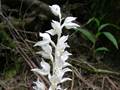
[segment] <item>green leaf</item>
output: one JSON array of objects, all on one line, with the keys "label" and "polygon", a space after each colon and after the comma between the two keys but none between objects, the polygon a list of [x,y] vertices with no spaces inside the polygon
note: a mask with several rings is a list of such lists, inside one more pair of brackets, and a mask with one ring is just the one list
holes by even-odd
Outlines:
[{"label": "green leaf", "polygon": [[100,24],[100,21],[96,18],[94,17],[88,20],[88,22],[84,25],[86,25],[94,21],[97,25],[99,28]]},{"label": "green leaf", "polygon": [[106,24],[102,24],[98,29],[99,32],[104,28],[108,26],[110,26],[112,25],[108,23]]},{"label": "green leaf", "polygon": [[109,26],[113,27],[119,30],[120,30],[120,27],[119,27],[116,25],[108,23],[104,24],[102,24],[98,29],[99,32],[103,29]]},{"label": "green leaf", "polygon": [[93,43],[95,43],[95,37],[92,33],[85,29],[79,28],[78,27],[77,31],[81,32],[85,37]]},{"label": "green leaf", "polygon": [[116,38],[109,32],[102,32],[112,43],[118,50],[118,46]]},{"label": "green leaf", "polygon": [[100,47],[96,49],[95,52],[104,51],[108,51],[110,50],[105,47]]}]

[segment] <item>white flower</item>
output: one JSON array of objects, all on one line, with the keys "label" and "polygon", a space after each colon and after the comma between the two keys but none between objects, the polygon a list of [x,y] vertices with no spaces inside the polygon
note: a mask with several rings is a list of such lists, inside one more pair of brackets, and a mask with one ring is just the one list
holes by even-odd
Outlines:
[{"label": "white flower", "polygon": [[65,23],[70,23],[75,20],[76,20],[76,17],[67,17],[64,22]]},{"label": "white flower", "polygon": [[64,51],[62,55],[61,56],[61,60],[66,61],[70,55],[73,55],[67,51]]},{"label": "white flower", "polygon": [[67,41],[68,38],[68,34],[67,36],[64,35],[59,39],[58,43],[63,43]]},{"label": "white flower", "polygon": [[52,60],[53,62],[52,58],[54,57],[52,55],[47,53],[43,51],[38,51],[40,52],[36,52],[36,54],[40,54],[43,58]]},{"label": "white flower", "polygon": [[68,72],[73,71],[71,69],[67,68],[62,68],[64,69],[57,70],[57,73],[56,71],[58,78],[59,76],[60,83],[62,83],[68,80],[72,80],[69,78],[67,78],[63,77],[66,72]]},{"label": "white flower", "polygon": [[47,33],[39,33],[39,35],[44,39],[42,41],[38,41],[34,46],[43,46],[47,44],[51,43],[53,47],[54,46],[55,48],[55,44],[51,39],[50,35]]},{"label": "white flower", "polygon": [[42,57],[46,58],[44,59],[49,59],[53,61],[52,50],[52,48],[49,43],[51,43],[54,47],[55,45],[55,44],[51,39],[50,35],[47,33],[39,33],[39,35],[44,39],[42,41],[38,41],[34,46],[40,46],[41,47],[43,51],[40,51],[36,53],[42,55]]},{"label": "white flower", "polygon": [[52,36],[56,34],[59,35],[61,35],[62,31],[61,27],[60,22],[59,22],[52,20],[52,21],[51,25],[53,29],[52,29],[48,31],[45,31],[48,33],[52,35]]},{"label": "white flower", "polygon": [[50,74],[50,65],[42,59],[41,64],[40,62],[42,69],[36,68],[32,69],[31,71],[35,72],[42,75],[46,75]]},{"label": "white flower", "polygon": [[41,46],[43,50],[44,51],[49,54],[52,54],[52,47],[48,44]]},{"label": "white flower", "polygon": [[39,78],[36,82],[32,82],[37,86],[33,86],[33,89],[38,90],[45,90],[45,86],[41,81],[40,83]]},{"label": "white flower", "polygon": [[38,53],[36,54],[41,54],[42,56],[43,57],[47,59],[53,60],[51,59],[53,59],[52,52],[52,47],[48,44],[42,46],[41,47],[43,51],[36,52]]},{"label": "white flower", "polygon": [[59,69],[65,68],[69,66],[73,66],[67,62],[66,62],[61,59],[57,59],[56,62],[56,68]]},{"label": "white flower", "polygon": [[50,75],[49,73],[48,78],[51,84],[51,86],[56,86],[54,87],[58,86],[56,85],[60,83],[59,78],[55,73],[52,75]]},{"label": "white flower", "polygon": [[58,40],[57,47],[57,53],[59,57],[64,51],[66,47],[70,47],[69,46],[66,42],[68,38],[68,36],[64,36],[64,35]]},{"label": "white flower", "polygon": [[77,20],[76,19],[76,17],[67,17],[62,25],[62,27],[67,27],[65,28],[70,29],[80,27],[79,25],[71,21]]},{"label": "white flower", "polygon": [[58,30],[58,33],[61,28],[60,23],[57,21],[52,20],[51,26],[52,26],[55,31],[56,29],[56,33]]},{"label": "white flower", "polygon": [[69,55],[73,55],[72,54],[66,51],[65,50],[62,54],[62,55],[59,56],[61,57],[56,58],[56,62],[55,62],[57,66],[56,67],[60,69],[63,68],[67,67],[68,66],[73,66],[67,62],[65,61],[68,59]]},{"label": "white flower", "polygon": [[66,78],[62,76],[67,72],[72,71],[71,69],[67,68],[62,69],[56,68],[56,72],[51,76],[49,73],[48,77],[51,83],[51,87],[53,85],[57,86],[59,84],[64,82],[68,80],[72,80],[70,78]]},{"label": "white flower", "polygon": [[42,41],[37,42],[34,46],[40,46],[41,47],[43,51],[41,51],[37,52],[37,54],[43,55],[41,56],[47,59],[51,59],[52,60],[53,59],[52,52],[52,47],[48,44],[53,41],[51,39],[49,35],[50,34],[44,33],[40,33],[41,37],[42,36],[44,40]]},{"label": "white flower", "polygon": [[40,37],[44,38],[43,39],[43,41],[39,41],[33,46],[42,46],[50,43],[51,42],[51,38],[49,34],[47,33],[39,33]]},{"label": "white flower", "polygon": [[60,7],[57,5],[51,5],[53,6],[49,6],[52,12],[55,16],[57,16],[61,17]]},{"label": "white flower", "polygon": [[75,23],[69,23],[65,24],[65,27],[68,29],[76,28],[80,26],[79,25]]},{"label": "white flower", "polygon": [[69,66],[73,66],[72,65],[65,61],[60,58],[57,58],[55,62],[55,66],[56,64],[55,68],[57,69],[61,69],[65,68]]},{"label": "white flower", "polygon": [[47,33],[39,33],[39,35],[44,39],[42,40],[46,40],[51,41],[51,38],[49,34]]}]

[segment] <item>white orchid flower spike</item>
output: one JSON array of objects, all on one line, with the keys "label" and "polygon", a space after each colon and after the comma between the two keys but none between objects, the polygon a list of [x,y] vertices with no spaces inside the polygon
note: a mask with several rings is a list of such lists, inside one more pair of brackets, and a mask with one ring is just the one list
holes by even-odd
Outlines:
[{"label": "white orchid flower spike", "polygon": [[[80,26],[72,21],[76,20],[76,17],[71,17],[71,16],[64,19],[64,22],[61,15],[61,11],[59,5],[51,5],[53,6],[49,6],[53,14],[59,18],[59,20],[58,21],[52,20],[51,24],[52,28],[44,33],[39,33],[40,37],[42,37],[42,40],[37,42],[34,46],[38,46],[41,47],[42,50],[37,52],[37,54],[39,54],[45,59],[50,59],[51,64],[48,63],[43,60],[42,60],[40,64],[42,68],[41,69],[37,68],[32,69],[31,71],[32,71],[39,74],[47,76],[47,77],[50,82],[50,87],[49,85],[48,90],[67,90],[67,88],[63,89],[61,86],[61,83],[71,80],[72,79],[68,77],[64,77],[64,74],[72,71],[69,67],[73,66],[69,63],[67,61],[70,55],[73,55],[65,49],[70,47],[67,43],[67,42],[69,35],[62,35],[62,31],[64,27],[68,29],[76,28]],[[39,81],[35,81],[37,82],[33,82],[37,85],[32,88],[35,90],[45,90],[43,83]],[[57,36],[57,38],[55,42],[50,38],[55,35]],[[50,65],[52,65],[52,69],[51,67]]]}]

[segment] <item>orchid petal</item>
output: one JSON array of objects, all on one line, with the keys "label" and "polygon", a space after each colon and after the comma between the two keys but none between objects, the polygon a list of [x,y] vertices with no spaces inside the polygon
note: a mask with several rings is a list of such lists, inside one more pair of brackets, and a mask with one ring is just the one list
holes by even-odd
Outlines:
[{"label": "orchid petal", "polygon": [[30,71],[32,71],[37,73],[41,75],[45,75],[49,74],[42,69],[35,68]]},{"label": "orchid petal", "polygon": [[50,86],[48,90],[52,90],[52,86]]},{"label": "orchid petal", "polygon": [[64,73],[73,71],[69,68],[65,68],[62,70],[63,72]]},{"label": "orchid petal", "polygon": [[51,75],[53,76],[49,75],[48,74],[48,78],[52,85],[53,83],[56,87],[58,83],[60,83],[59,77],[55,74]]},{"label": "orchid petal", "polygon": [[63,28],[64,26],[68,29],[70,29],[80,27],[78,24],[71,22],[77,19],[76,18],[76,17],[67,17],[62,25]]},{"label": "orchid petal", "polygon": [[68,35],[66,36],[63,35],[59,40],[59,43],[64,42],[68,39]]},{"label": "orchid petal", "polygon": [[52,47],[48,44],[42,46],[43,51],[47,52],[45,53],[51,54],[52,52]]},{"label": "orchid petal", "polygon": [[66,72],[72,71],[72,70],[68,68],[63,68],[65,69],[57,69],[56,73],[58,78],[59,78],[59,80],[60,82],[63,76]]},{"label": "orchid petal", "polygon": [[43,51],[38,51],[40,52],[36,52],[36,54],[39,54],[46,59],[50,59],[50,55],[47,53]]},{"label": "orchid petal", "polygon": [[49,63],[45,62],[42,58],[41,65],[41,66],[44,72],[45,70],[46,74],[49,74],[50,72],[50,67]]},{"label": "orchid petal", "polygon": [[70,29],[80,27],[78,24],[74,23],[68,23],[64,25],[67,29]]},{"label": "orchid petal", "polygon": [[63,53],[65,48],[70,46],[66,43],[65,42],[68,38],[68,36],[62,36],[58,41],[57,46],[58,54],[62,54]]},{"label": "orchid petal", "polygon": [[73,55],[67,51],[65,51],[61,56],[61,60],[66,61],[68,59],[69,55]]},{"label": "orchid petal", "polygon": [[34,46],[34,47],[37,46],[42,46],[49,43],[49,41],[47,40],[43,40],[45,41],[38,41]]},{"label": "orchid petal", "polygon": [[57,5],[51,5],[53,6],[49,6],[52,12],[55,16],[61,16],[60,7]]},{"label": "orchid petal", "polygon": [[39,78],[36,82],[32,82],[37,86],[33,86],[33,89],[38,90],[45,90],[45,86],[41,81],[40,83]]},{"label": "orchid petal", "polygon": [[67,67],[68,66],[72,66],[72,65],[66,62],[65,62],[63,66],[63,68]]},{"label": "orchid petal", "polygon": [[41,64],[42,69],[35,68],[30,71],[32,71],[38,73],[38,74],[47,75],[50,73],[50,65],[46,62],[43,60],[42,59]]},{"label": "orchid petal", "polygon": [[47,31],[46,32],[53,36],[56,34],[55,30],[52,29]]},{"label": "orchid petal", "polygon": [[52,20],[52,21],[51,25],[54,30],[55,30],[55,34],[56,34],[60,35],[62,32],[60,24],[60,22]]},{"label": "orchid petal", "polygon": [[67,17],[64,22],[64,23],[68,23],[73,21],[76,20],[76,17]]},{"label": "orchid petal", "polygon": [[50,35],[47,33],[39,33],[40,36],[44,38],[42,39],[45,40],[51,41]]},{"label": "orchid petal", "polygon": [[67,82],[65,81],[72,80],[71,78],[70,78],[63,78],[60,83]]},{"label": "orchid petal", "polygon": [[52,25],[53,29],[58,30],[60,29],[60,23],[57,21],[52,20],[51,27]]}]

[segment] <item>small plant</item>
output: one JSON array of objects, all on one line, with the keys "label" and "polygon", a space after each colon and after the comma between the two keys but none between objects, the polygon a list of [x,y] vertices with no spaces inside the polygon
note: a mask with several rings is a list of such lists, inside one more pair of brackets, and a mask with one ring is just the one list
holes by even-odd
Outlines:
[{"label": "small plant", "polygon": [[[42,49],[43,50],[36,53],[39,54],[43,57],[41,62],[40,63],[41,67],[42,67],[41,69],[37,68],[32,69],[33,72],[43,75],[48,76],[48,78],[50,82],[49,90],[67,90],[60,87],[60,84],[68,80],[72,80],[70,78],[64,77],[64,75],[66,72],[73,71],[67,66],[71,66],[72,65],[68,63],[67,60],[70,55],[73,55],[70,53],[66,50],[64,50],[70,46],[66,42],[68,38],[68,36],[62,35],[62,30],[64,27],[68,29],[75,28],[79,27],[79,25],[75,23],[71,22],[73,21],[77,18],[75,17],[68,17],[64,19],[62,17],[60,7],[57,5],[51,5],[53,6],[49,6],[53,14],[59,18],[59,21],[54,21],[53,19],[51,23],[52,29],[45,32],[46,33],[42,33],[38,34],[44,39],[42,41],[38,41],[34,46],[40,46]],[[39,79],[33,84],[37,85],[32,87],[36,90],[45,90],[45,86],[43,82],[42,83]],[[56,44],[52,39],[51,41],[51,36],[55,36],[53,35],[57,35],[57,40]],[[51,61],[52,65],[52,66],[44,60],[45,59],[49,59]],[[61,23],[62,22],[64,23]]]},{"label": "small plant", "polygon": [[98,39],[99,39],[100,35],[104,35],[108,40],[110,40],[113,45],[118,49],[118,46],[117,41],[113,34],[107,31],[103,31],[103,29],[109,26],[110,26],[114,27],[118,29],[120,28],[116,26],[116,25],[108,23],[104,24],[100,24],[100,21],[96,18],[91,18],[85,25],[89,24],[93,21],[97,22],[96,23],[97,30],[95,34],[94,35],[91,31],[87,31],[89,30],[83,28],[79,28],[75,29],[77,31],[82,33],[88,40],[92,42],[92,46],[91,49],[93,53],[93,57],[95,57],[95,54],[99,52],[100,51],[109,51],[109,49],[105,47],[100,47],[96,48],[96,44]]}]

